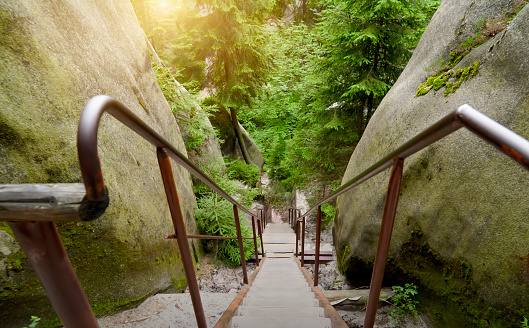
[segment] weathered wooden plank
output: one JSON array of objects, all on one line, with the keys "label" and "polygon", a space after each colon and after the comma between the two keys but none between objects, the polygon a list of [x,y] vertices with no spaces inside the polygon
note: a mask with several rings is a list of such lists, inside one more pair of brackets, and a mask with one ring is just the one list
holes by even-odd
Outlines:
[{"label": "weathered wooden plank", "polygon": [[105,202],[90,202],[85,197],[86,193],[84,184],[80,183],[73,183],[69,184],[0,184],[0,221],[87,221],[95,219],[101,215],[108,205],[108,196]]}]

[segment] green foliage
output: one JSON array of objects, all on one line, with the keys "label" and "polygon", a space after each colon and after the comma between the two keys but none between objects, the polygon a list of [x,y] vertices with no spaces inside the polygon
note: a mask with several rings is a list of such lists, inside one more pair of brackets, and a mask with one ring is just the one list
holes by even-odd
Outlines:
[{"label": "green foliage", "polygon": [[[197,225],[202,233],[208,235],[233,237],[237,236],[232,204],[223,199],[218,199],[217,194],[209,194],[197,200],[198,206],[195,210],[195,214],[197,221]],[[236,239],[228,240],[211,240],[205,244],[206,251],[210,251],[230,265],[240,265],[241,262],[238,243]],[[252,237],[252,233],[244,216],[239,214],[241,225],[242,237]],[[243,240],[245,259],[248,260],[253,253],[253,244],[252,240]]]},{"label": "green foliage", "polygon": [[350,253],[350,249],[348,245],[344,244],[342,244],[340,249],[341,255],[338,259],[338,268],[341,273],[344,274],[347,268],[347,257]]},{"label": "green foliage", "polygon": [[227,172],[229,177],[233,179],[237,179],[246,183],[250,184],[251,186],[255,186],[260,179],[261,175],[259,169],[255,166],[251,164],[247,164],[239,160],[235,159],[228,162],[227,165]]},{"label": "green foliage", "polygon": [[326,229],[330,227],[334,219],[336,209],[335,208],[335,207],[330,204],[326,203],[321,206],[321,208],[323,216],[322,225],[322,229]]},{"label": "green foliage", "polygon": [[522,323],[521,327],[524,328],[529,328],[529,319],[524,317],[523,321],[521,321],[521,325]]},{"label": "green foliage", "polygon": [[266,52],[267,34],[264,24],[267,13],[272,9],[273,1],[249,0],[245,1],[230,0],[196,1],[193,10],[188,6],[186,16],[174,21],[179,30],[179,34],[172,42],[171,64],[181,68],[183,76],[185,82],[194,82],[199,89],[207,88],[214,91],[217,98],[227,107],[248,103],[250,98],[255,95],[258,89],[266,81],[266,73],[269,69],[269,57]]},{"label": "green foliage", "polygon": [[151,61],[158,83],[180,127],[186,146],[187,150],[197,149],[208,138],[214,138],[215,134],[213,129],[207,120],[211,112],[215,110],[213,107],[203,106],[198,106],[197,97],[187,92],[182,85],[178,84],[170,69],[159,65],[155,62]]},{"label": "green foliage", "polygon": [[36,327],[39,323],[39,321],[42,319],[36,316],[31,316],[30,320],[31,320],[30,324],[28,326],[22,327],[25,328],[32,328]]},{"label": "green foliage", "polygon": [[461,49],[470,48],[468,47],[473,48],[477,47],[487,41],[489,38],[482,36],[484,35],[479,34],[475,34],[470,37],[464,42],[461,45],[460,43],[460,47]]},{"label": "green foliage", "polygon": [[418,313],[415,306],[419,303],[413,298],[418,294],[417,287],[413,284],[407,283],[404,287],[400,286],[393,286],[392,288],[395,293],[393,300],[393,304],[397,309],[392,310],[388,311],[388,312],[397,324],[399,319],[408,315],[412,316],[416,321],[417,319]]},{"label": "green foliage", "polygon": [[323,96],[333,94],[335,101],[342,100],[361,111],[367,106],[368,113],[372,112],[397,78],[411,55],[411,51],[417,42],[430,17],[429,11],[437,6],[438,2],[426,1],[372,1],[368,0],[356,1],[328,0],[324,2],[327,8],[320,13],[321,18],[317,25],[317,29],[324,51],[320,73],[324,75],[326,83],[321,89]]},{"label": "green foliage", "polygon": [[239,117],[258,145],[264,152],[266,166],[270,177],[281,180],[286,189],[315,182],[325,187],[343,175],[348,161],[370,118],[378,104],[402,71],[420,35],[437,3],[426,1],[361,1],[323,0],[313,7],[319,10],[315,25],[309,26],[301,23],[271,28],[269,48],[273,61],[268,83],[264,85],[260,94],[254,99],[252,108],[244,108]]}]

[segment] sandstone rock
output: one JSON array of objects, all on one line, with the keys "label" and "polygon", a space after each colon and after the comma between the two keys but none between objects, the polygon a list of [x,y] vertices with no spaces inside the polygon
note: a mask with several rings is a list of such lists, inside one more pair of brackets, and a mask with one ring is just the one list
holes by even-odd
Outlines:
[{"label": "sandstone rock", "polygon": [[[475,327],[486,320],[491,324],[499,322],[515,325],[529,302],[529,221],[527,217],[529,206],[528,172],[468,131],[459,131],[405,160],[402,188],[390,251],[391,260],[386,275],[388,283],[401,279],[412,279],[444,302],[454,301]],[[476,33],[478,23],[489,16],[499,16],[511,5],[510,1],[454,1],[443,1],[424,34],[410,61],[396,83],[378,107],[350,161],[343,182],[347,181],[459,106],[466,103],[523,136],[529,139],[529,38],[529,7],[525,7],[504,31],[470,52],[456,68],[467,67],[478,60],[481,64],[476,76],[464,82],[455,93],[444,95],[444,88],[419,97],[414,96],[418,86],[434,73],[424,69],[442,61],[447,62],[451,51],[458,50],[460,44]],[[388,170],[338,198],[334,234],[338,256],[350,277],[366,272],[375,254],[389,176]],[[448,304],[442,312],[449,317]]]},{"label": "sandstone rock", "polygon": [[[225,156],[237,157],[242,159],[243,157],[231,121],[231,117],[228,111],[220,105],[218,111],[214,113],[214,116],[210,118],[212,125],[219,131],[220,137],[224,142],[221,147],[222,153]],[[255,165],[260,169],[262,169],[264,162],[264,158],[259,149],[242,125],[239,124],[244,141],[250,157],[250,163]]]},{"label": "sandstone rock", "polygon": [[[145,41],[131,5],[128,0],[82,2],[66,0],[40,2],[21,0],[0,3],[0,28],[2,35],[0,43],[0,183],[26,183],[81,182],[76,149],[76,131],[81,110],[90,98],[99,94],[106,94],[120,101],[184,153],[185,149],[176,121],[158,86],[152,70]],[[99,136],[99,152],[104,176],[110,192],[110,205],[103,217],[92,223],[71,223],[59,225],[61,236],[96,315],[174,284],[181,285],[184,275],[176,242],[163,240],[163,234],[174,232],[159,171],[154,147],[106,114],[102,120]],[[0,327],[13,327],[26,325],[31,315],[42,317],[45,321],[56,316],[41,287],[21,254],[21,263],[16,271],[1,272],[2,278],[8,279],[9,288],[0,290]],[[197,233],[192,209],[195,203],[190,175],[175,163],[173,168],[188,232]]]}]

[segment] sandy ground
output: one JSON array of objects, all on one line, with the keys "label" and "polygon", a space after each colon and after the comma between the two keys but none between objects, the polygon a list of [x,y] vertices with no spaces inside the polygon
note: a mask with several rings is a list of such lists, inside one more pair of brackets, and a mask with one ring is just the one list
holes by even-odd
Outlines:
[{"label": "sandy ground", "polygon": [[[157,294],[149,298],[136,308],[124,311],[114,315],[101,318],[98,321],[101,328],[121,327],[140,328],[144,327],[177,328],[185,328],[196,327],[196,321],[191,301],[190,294],[186,293],[180,294]],[[229,293],[214,293],[202,292],[201,297],[207,322],[209,327],[213,327],[228,306],[236,295],[238,291],[234,290]]]},{"label": "sandy ground", "polygon": [[[197,326],[190,295],[186,289],[186,293],[172,294],[157,294],[148,298],[135,308],[100,318],[98,321],[101,328],[122,328],[126,327],[135,328],[145,327],[176,328],[189,328]],[[241,267],[218,266],[210,256],[205,256],[201,261],[196,277],[200,287],[200,293],[207,322],[209,327],[213,327],[242,287],[243,275]],[[252,274],[255,269],[255,264],[247,263],[247,276]]]}]

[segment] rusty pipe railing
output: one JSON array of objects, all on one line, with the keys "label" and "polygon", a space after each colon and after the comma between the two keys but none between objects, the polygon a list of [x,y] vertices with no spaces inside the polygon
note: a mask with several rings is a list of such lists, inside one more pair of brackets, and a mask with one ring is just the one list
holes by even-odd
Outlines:
[{"label": "rusty pipe railing", "polygon": [[[301,266],[305,265],[304,264],[304,259],[305,255],[304,251],[305,235],[305,217],[300,217],[302,218],[297,219],[295,224],[296,240],[296,251],[295,256],[299,257],[300,258]],[[299,253],[298,251],[298,246],[300,249]]]},{"label": "rusty pipe railing", "polygon": [[93,98],[87,103],[81,115],[78,132],[78,152],[81,171],[86,188],[88,199],[98,201],[106,197],[106,189],[97,150],[97,133],[100,120],[105,111],[155,146],[157,150],[160,167],[175,229],[175,236],[178,241],[198,326],[203,327],[207,326],[201,302],[198,285],[194,271],[185,229],[169,160],[171,158],[181,165],[191,173],[228,201],[233,204],[234,217],[235,221],[243,271],[243,278],[245,285],[248,281],[238,213],[238,208],[252,216],[256,216],[256,214],[247,209],[230,196],[205,174],[193,164],[171,144],[118,101],[110,97],[101,95]]},{"label": "rusty pipe railing", "polygon": [[[529,169],[529,141],[467,105],[463,105],[434,124],[373,165],[345,183],[339,188],[328,196],[319,201],[300,217],[305,217],[318,208],[318,217],[321,217],[321,206],[362,183],[388,168],[393,167],[388,188],[385,207],[372,276],[370,291],[364,324],[364,328],[373,328],[382,283],[398,201],[401,182],[404,159],[463,127],[475,134],[514,160],[526,169]],[[315,267],[315,283],[317,280],[318,272]],[[318,219],[317,231],[321,223]]]},{"label": "rusty pipe railing", "polygon": [[344,184],[328,196],[319,201],[305,213],[301,216],[306,216],[314,211],[319,206],[325,204],[358,185],[390,167],[392,167],[395,159],[400,158],[404,159],[463,127],[464,127],[492,145],[527,169],[529,169],[529,141],[520,136],[487,116],[479,112],[468,105],[463,105],[449,114],[401,146],[391,153]]},{"label": "rusty pipe railing", "polygon": [[[244,282],[248,283],[238,212],[238,208],[253,217],[257,215],[245,208],[224,191],[174,147],[118,101],[108,96],[96,96],[89,101],[83,110],[79,124],[77,145],[80,164],[85,190],[81,191],[81,184],[0,186],[0,200],[3,204],[0,219],[8,222],[43,285],[57,313],[65,326],[89,328],[98,327],[97,322],[58,235],[56,227],[52,221],[67,220],[71,221],[92,220],[100,216],[108,206],[108,191],[105,185],[97,150],[97,135],[100,119],[105,112],[110,114],[156,147],[159,166],[175,231],[175,234],[165,237],[177,239],[192,300],[198,327],[207,328],[189,245],[186,238],[215,238],[216,236],[187,235],[172,171],[170,159],[171,157],[220,195],[233,204]],[[14,219],[26,222],[10,222]],[[38,197],[39,203],[35,206],[35,201]],[[254,246],[257,238],[254,232]],[[262,234],[259,230],[260,238],[262,244]],[[44,189],[46,197],[41,196]],[[27,222],[37,220],[42,222]],[[70,193],[76,194],[73,198]],[[223,237],[229,239],[235,237]]]},{"label": "rusty pipe railing", "polygon": [[100,95],[92,98],[86,105],[81,115],[78,132],[77,145],[82,176],[86,189],[88,199],[96,201],[104,200],[106,195],[106,188],[104,182],[97,150],[97,135],[99,123],[102,116],[105,112],[109,114],[151,143],[157,148],[165,149],[167,155],[173,159],[185,168],[191,173],[228,201],[246,213],[252,216],[256,216],[256,214],[247,209],[230,196],[203,172],[193,164],[179,151],[171,144],[118,101],[108,96]]}]

